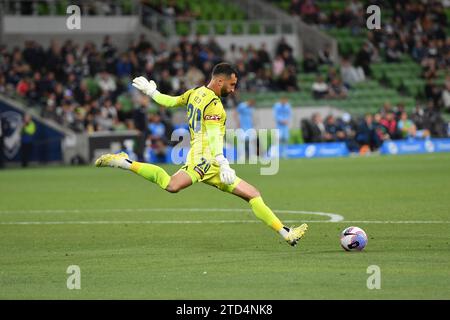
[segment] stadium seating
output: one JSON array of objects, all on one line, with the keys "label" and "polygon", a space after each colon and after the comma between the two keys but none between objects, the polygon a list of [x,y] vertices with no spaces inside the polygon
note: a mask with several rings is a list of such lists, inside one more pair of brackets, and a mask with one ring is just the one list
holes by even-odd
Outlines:
[{"label": "stadium seating", "polygon": [[[251,98],[255,99],[257,107],[270,107],[278,100],[281,95],[286,96],[290,101],[293,106],[333,106],[347,111],[355,115],[361,115],[367,112],[375,112],[379,110],[386,101],[392,104],[404,103],[407,110],[412,110],[415,105],[415,101],[413,97],[409,96],[402,96],[395,88],[382,86],[377,80],[369,80],[357,84],[350,90],[347,98],[342,100],[330,99],[325,99],[317,100],[312,97],[312,86],[317,74],[298,73],[298,75],[298,82],[301,92],[278,92],[256,93],[241,93],[241,99],[247,99]],[[321,74],[325,77],[328,66],[321,66]]]},{"label": "stadium seating", "polygon": [[[196,33],[203,35],[209,34],[210,32],[221,35],[227,33],[225,21],[234,21],[232,29],[232,34],[241,34],[243,31],[243,26],[241,22],[246,18],[246,13],[237,6],[231,3],[227,3],[224,1],[213,1],[205,0],[193,1],[179,0],[174,3],[178,11],[187,13],[190,12],[192,18],[198,21],[202,21],[196,27]],[[188,35],[190,31],[189,26],[189,22],[185,21],[176,21],[176,31],[177,35],[182,36]],[[166,5],[170,2],[166,0],[159,0],[149,4],[157,8],[161,5]],[[212,29],[209,28],[209,22],[215,22]]]},{"label": "stadium seating", "polygon": [[[404,54],[399,62],[389,63],[384,61],[384,49],[380,48],[379,55],[383,61],[370,64],[372,75],[370,80],[355,86],[349,92],[348,98],[344,100],[324,100],[316,101],[311,98],[310,91],[315,75],[303,74],[298,74],[298,82],[303,92],[292,97],[292,102],[297,105],[331,105],[348,110],[353,113],[371,112],[379,109],[386,100],[394,105],[401,102],[405,104],[407,110],[411,111],[417,102],[425,99],[425,88],[426,80],[421,76],[422,69],[421,65],[412,59],[408,54]],[[328,24],[320,26],[324,32],[337,40],[339,55],[354,57],[358,52],[367,38],[368,29],[362,28],[338,27],[329,25],[329,20]],[[328,16],[333,13],[341,12],[349,6],[349,2],[333,0],[327,1],[314,1],[322,14]],[[291,0],[270,1],[279,8],[294,14],[300,14],[300,12],[291,12]],[[383,8],[383,23],[392,21],[393,9],[386,4]],[[435,84],[443,86],[448,71],[439,69],[437,79],[432,80]],[[446,19],[450,19],[450,8],[445,8]],[[258,95],[257,99],[264,105],[264,99]],[[325,70],[321,69],[320,73],[325,76]],[[447,26],[446,30],[449,35],[450,27]],[[271,104],[266,101],[266,105]]]}]

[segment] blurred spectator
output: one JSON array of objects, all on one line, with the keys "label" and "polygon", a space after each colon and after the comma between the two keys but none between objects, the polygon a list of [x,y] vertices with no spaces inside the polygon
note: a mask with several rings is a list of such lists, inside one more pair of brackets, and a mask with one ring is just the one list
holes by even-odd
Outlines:
[{"label": "blurred spectator", "polygon": [[439,107],[440,105],[440,100],[442,95],[440,91],[439,92],[439,87],[437,86],[432,78],[427,78],[424,90],[425,94],[425,98],[429,101],[432,101],[435,106]]},{"label": "blurred spectator", "polygon": [[322,76],[320,75],[319,74],[316,78],[315,82],[312,85],[312,90],[313,96],[315,99],[319,99],[326,98],[328,94],[328,90],[329,90],[327,83],[324,81]]},{"label": "blurred spectator", "polygon": [[186,86],[189,88],[200,86],[205,82],[205,77],[203,73],[194,65],[192,64],[193,65],[189,65],[187,73],[185,75],[186,82]]},{"label": "blurred spectator", "polygon": [[286,50],[292,53],[293,49],[289,43],[287,42],[286,38],[282,36],[279,41],[276,47],[275,54],[276,55],[282,55]]},{"label": "blurred spectator", "polygon": [[375,113],[373,117],[373,124],[374,132],[375,136],[379,139],[380,143],[380,147],[382,142],[387,140],[391,140],[391,137],[389,133],[387,128],[381,123],[384,116],[380,113]]},{"label": "blurred spectator", "polygon": [[112,43],[111,41],[111,37],[108,35],[106,35],[102,44],[101,51],[101,53],[106,65],[106,71],[111,74],[115,72],[115,65],[117,49]]},{"label": "blurred spectator", "polygon": [[446,112],[450,112],[450,81],[446,81],[444,90],[442,92],[441,99],[442,97],[443,106]]},{"label": "blurred spectator", "polygon": [[329,88],[328,93],[328,97],[332,99],[342,99],[347,97],[348,92],[347,88],[343,85],[341,80],[337,77],[332,79]]},{"label": "blurred spectator", "polygon": [[359,144],[361,148],[362,147],[366,146],[372,151],[378,149],[382,142],[379,137],[376,133],[373,121],[373,115],[370,114],[366,114],[363,121],[359,125],[356,134],[356,140]]},{"label": "blurred spectator", "polygon": [[173,89],[170,74],[168,70],[167,69],[163,69],[161,73],[161,79],[158,80],[158,90],[159,90],[163,93],[169,94],[173,92]]},{"label": "blurred spectator", "polygon": [[236,50],[236,46],[233,42],[230,46],[229,50],[226,51],[225,56],[225,61],[232,64],[236,64],[237,61],[241,58],[239,53],[238,52],[237,48]]},{"label": "blurred spectator", "polygon": [[293,15],[300,15],[301,9],[301,1],[299,0],[291,0],[291,2],[289,8],[289,13]]},{"label": "blurred spectator", "polygon": [[116,65],[116,74],[119,78],[126,77],[131,75],[133,71],[133,65],[131,62],[127,53],[123,53],[118,61]]},{"label": "blurred spectator", "polygon": [[400,136],[398,131],[397,130],[397,122],[395,118],[395,114],[393,112],[389,112],[381,119],[380,124],[384,126],[386,129],[390,137],[390,139],[398,139]]},{"label": "blurred spectator", "polygon": [[324,141],[327,142],[345,141],[346,138],[345,133],[343,129],[336,121],[335,117],[332,115],[328,115],[325,120],[325,128]]},{"label": "blurred spectator", "polygon": [[398,130],[400,131],[402,139],[403,138],[415,138],[416,136],[416,127],[414,123],[409,119],[407,114],[406,112],[402,112],[400,119],[398,122]]},{"label": "blurred spectator", "polygon": [[367,76],[371,76],[371,71],[370,66],[372,59],[372,58],[368,43],[364,43],[363,47],[360,50],[357,54],[356,58],[354,63],[355,67],[361,67],[363,70],[365,75]]},{"label": "blurred spectator", "polygon": [[424,128],[428,130],[431,136],[439,138],[447,136],[447,126],[441,114],[435,107],[434,103],[431,100],[427,102],[427,106],[424,112]]},{"label": "blurred spectator", "polygon": [[332,55],[331,51],[331,47],[330,45],[326,45],[323,49],[319,50],[318,54],[319,60],[319,64],[324,65],[322,64],[329,65],[333,65]]},{"label": "blurred spectator", "polygon": [[308,119],[304,119],[301,121],[301,125],[303,138],[306,143],[310,143],[321,142],[323,141],[323,137],[325,133],[325,127],[322,121],[322,117],[321,117],[320,113],[314,113],[310,122]]},{"label": "blurred spectator", "polygon": [[275,78],[276,77],[280,77],[282,73],[285,69],[285,64],[284,60],[281,55],[277,55],[273,61],[272,64],[272,72]]},{"label": "blurred spectator", "polygon": [[148,142],[156,158],[157,162],[165,162],[166,158],[167,148],[167,142],[165,134],[166,134],[166,128],[164,124],[161,120],[160,114],[156,113],[152,113],[149,115],[148,130],[149,135],[148,138]]},{"label": "blurred spectator", "polygon": [[113,76],[106,71],[101,71],[97,77],[97,82],[99,86],[103,92],[111,93],[115,91],[117,88],[116,82]]},{"label": "blurred spectator", "polygon": [[145,143],[147,139],[148,133],[148,128],[147,109],[148,99],[147,97],[143,97],[140,102],[138,107],[134,110],[133,114],[134,126],[133,126],[139,133],[137,140],[136,147],[135,145],[136,150],[135,151],[137,156],[139,160],[137,161],[143,161],[144,157],[143,152],[144,154]]},{"label": "blurred spectator", "polygon": [[277,82],[277,86],[279,90],[284,91],[298,91],[299,89],[297,82],[296,74],[295,74],[294,70],[288,69],[284,69]]},{"label": "blurred spectator", "polygon": [[345,135],[346,143],[347,146],[351,153],[352,152],[358,152],[359,150],[359,146],[355,139],[356,137],[356,129],[357,125],[356,123],[349,113],[344,113],[341,118],[340,121],[340,125]]},{"label": "blurred spectator", "polygon": [[275,103],[273,107],[273,112],[276,124],[277,129],[278,129],[281,148],[280,152],[282,157],[286,157],[287,153],[286,146],[289,141],[290,136],[289,129],[290,124],[292,116],[292,108],[287,98],[282,96],[279,101],[279,102]]},{"label": "blurred spectator", "polygon": [[267,49],[267,46],[265,42],[263,42],[257,52],[257,54],[259,58],[259,60],[263,67],[271,65],[270,64],[271,60],[270,55]]},{"label": "blurred spectator", "polygon": [[[248,99],[250,100],[239,103],[236,108],[238,127],[244,131],[242,135],[238,137],[239,141],[243,142],[245,146],[245,153],[243,156],[242,149],[238,155],[238,160],[242,161],[244,159],[250,156],[250,145],[254,144],[258,145],[258,138],[256,134],[252,134],[252,131],[247,131],[253,129],[254,129],[254,113],[255,99]],[[259,150],[255,150],[258,155]]]},{"label": "blurred spectator", "polygon": [[253,99],[249,99],[248,101],[244,101],[238,104],[236,108],[236,111],[238,123],[238,127],[246,131],[254,128],[254,123],[253,123],[255,100]]},{"label": "blurred spectator", "polygon": [[425,47],[424,48],[423,43],[421,40],[417,40],[411,52],[411,54],[413,58],[416,62],[421,63],[424,58],[426,57],[426,53],[427,51]]},{"label": "blurred spectator", "polygon": [[34,137],[36,132],[36,126],[34,122],[29,114],[25,114],[23,120],[21,135],[21,141],[20,154],[22,167],[27,167],[30,160],[32,156],[33,148]]},{"label": "blurred spectator", "polygon": [[342,59],[342,60],[340,69],[343,82],[347,87],[350,87],[356,83],[361,82],[365,80],[364,70],[360,67],[355,67],[351,64],[349,59],[345,58]]},{"label": "blurred spectator", "polygon": [[30,84],[28,79],[26,78],[22,78],[18,83],[16,89],[18,95],[22,97],[26,97],[27,94],[30,89]]},{"label": "blurred spectator", "polygon": [[310,52],[306,52],[303,61],[303,72],[306,73],[313,73],[318,72],[318,64],[316,60]]},{"label": "blurred spectator", "polygon": [[316,5],[314,0],[303,0],[300,6],[300,14],[302,18],[306,23],[310,23],[317,24],[318,22],[319,13],[319,9]]}]

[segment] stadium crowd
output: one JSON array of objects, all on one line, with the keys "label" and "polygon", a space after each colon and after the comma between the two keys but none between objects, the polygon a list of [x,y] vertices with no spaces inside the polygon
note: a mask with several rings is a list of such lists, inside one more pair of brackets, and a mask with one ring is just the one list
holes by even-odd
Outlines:
[{"label": "stadium crowd", "polygon": [[[372,72],[370,67],[373,62],[385,61],[389,63],[399,62],[404,55],[408,55],[422,67],[421,77],[426,80],[425,90],[425,97],[428,101],[432,100],[436,108],[444,108],[450,112],[450,101],[449,97],[450,83],[449,76],[443,86],[436,84],[438,76],[438,70],[447,70],[447,75],[450,67],[450,37],[445,31],[449,25],[443,2],[434,0],[414,1],[370,1],[370,5],[377,5],[381,8],[386,8],[393,13],[391,18],[382,15],[382,28],[368,31],[366,41],[354,57],[344,57],[345,63],[352,65],[356,68],[362,68],[365,76],[371,76]],[[349,1],[346,7],[341,10],[334,10],[328,13],[322,12],[316,0],[292,0],[288,11],[292,14],[300,16],[304,21],[314,24],[325,30],[332,28],[350,28],[355,36],[366,30],[366,7],[362,1],[354,0]]]},{"label": "stadium crowd", "polygon": [[273,61],[264,44],[258,50],[252,47],[224,52],[212,36],[205,41],[199,35],[193,42],[183,38],[174,46],[170,48],[164,43],[156,49],[143,35],[123,51],[119,51],[107,35],[100,47],[91,42],[87,42],[82,45],[68,40],[61,44],[54,40],[47,49],[31,39],[26,41],[23,48],[16,47],[12,48],[0,47],[0,93],[19,99],[31,108],[35,108],[45,118],[52,120],[77,132],[134,129],[138,130],[155,149],[164,149],[173,128],[170,112],[151,103],[150,99],[139,94],[131,85],[131,79],[140,74],[156,80],[160,92],[175,95],[181,94],[189,88],[199,86],[207,82],[214,64],[226,58],[235,63],[240,73],[240,87],[245,90],[295,90],[297,86],[295,61],[292,55],[292,49],[282,38],[276,52],[276,57]]},{"label": "stadium crowd", "polygon": [[424,106],[418,104],[412,113],[408,114],[405,110],[403,103],[393,107],[387,101],[380,110],[374,114],[368,113],[361,118],[353,118],[350,114],[346,113],[341,117],[336,118],[334,115],[328,115],[324,120],[319,113],[314,113],[310,119],[303,119],[300,125],[302,132],[304,142],[345,142],[351,152],[360,152],[375,151],[382,146],[383,141],[405,139],[427,139],[431,137],[447,137],[449,134],[449,127],[442,117],[441,113],[436,110],[431,102]]},{"label": "stadium crowd", "polygon": [[[213,64],[225,60],[235,64],[239,74],[238,89],[254,93],[274,91],[301,91],[297,79],[298,72],[318,74],[311,87],[314,99],[345,99],[354,84],[371,76],[370,64],[376,61],[394,62],[407,53],[423,67],[422,75],[426,81],[424,105],[419,101],[414,113],[408,115],[401,105],[392,110],[387,103],[378,114],[367,115],[360,121],[356,119],[327,117],[324,121],[318,114],[303,121],[301,127],[306,142],[330,141],[347,141],[351,151],[369,145],[371,150],[377,149],[384,140],[408,137],[439,137],[448,135],[440,113],[442,109],[450,110],[450,75],[442,88],[436,85],[437,70],[450,68],[450,38],[444,32],[447,21],[440,2],[429,1],[425,3],[405,2],[392,4],[393,16],[380,30],[367,32],[367,39],[355,57],[343,56],[338,66],[331,60],[331,50],[328,46],[315,57],[307,52],[299,64],[289,44],[282,37],[273,53],[263,44],[257,48],[251,45],[245,48],[233,45],[224,50],[213,37],[205,38],[198,36],[190,42],[185,36],[172,48],[165,44],[155,47],[142,35],[125,50],[119,50],[107,35],[100,47],[89,41],[81,45],[68,40],[61,44],[55,41],[47,48],[32,40],[26,41],[23,48],[0,46],[0,93],[18,98],[33,108],[39,108],[41,115],[79,132],[89,131],[136,129],[142,133],[147,143],[162,156],[174,126],[170,111],[152,104],[149,98],[141,95],[131,85],[131,78],[141,75],[153,78],[162,92],[177,95],[192,87],[207,83]],[[301,15],[306,22],[317,24],[323,28],[338,27],[351,27],[356,35],[364,25],[364,9],[360,2],[352,0],[343,11],[335,11],[327,15],[320,11],[314,0],[292,0],[290,12]],[[320,65],[329,65],[327,74],[319,74]],[[229,98],[225,107],[234,107],[239,103]]]},{"label": "stadium crowd", "polygon": [[[90,41],[81,46],[68,40],[61,45],[54,41],[47,49],[32,40],[26,41],[24,48],[0,48],[0,92],[9,95],[16,95],[31,106],[42,106],[44,115],[76,130],[107,130],[112,128],[114,124],[121,125],[128,116],[121,114],[120,97],[124,94],[134,94],[129,80],[138,75],[145,75],[156,80],[161,91],[170,94],[177,94],[206,82],[214,64],[225,59],[235,64],[240,74],[239,87],[247,91],[273,90],[286,91],[298,89],[296,74],[297,65],[292,55],[292,49],[282,38],[273,59],[264,44],[258,49],[251,46],[245,49],[233,46],[225,53],[212,36],[205,43],[199,36],[192,42],[183,37],[176,46],[169,48],[164,44],[157,48],[151,45],[143,36],[121,53],[112,43],[108,35],[99,48]],[[120,120],[108,125],[102,119],[99,124],[94,119],[108,114],[114,117],[117,112]],[[84,129],[79,120],[85,120]]]}]

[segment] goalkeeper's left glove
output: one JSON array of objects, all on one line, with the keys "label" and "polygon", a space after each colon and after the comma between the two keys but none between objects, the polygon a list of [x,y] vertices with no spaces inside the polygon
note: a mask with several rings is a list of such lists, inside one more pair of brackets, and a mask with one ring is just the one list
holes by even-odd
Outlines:
[{"label": "goalkeeper's left glove", "polygon": [[220,167],[220,178],[222,182],[228,185],[229,185],[233,184],[236,178],[235,170],[234,170],[229,166],[229,162],[228,161],[223,155],[224,154],[220,154],[216,156],[216,159]]},{"label": "goalkeeper's left glove", "polygon": [[132,85],[141,91],[145,94],[151,97],[153,97],[154,94],[158,92],[156,83],[152,80],[148,81],[145,77],[141,76],[134,79]]}]

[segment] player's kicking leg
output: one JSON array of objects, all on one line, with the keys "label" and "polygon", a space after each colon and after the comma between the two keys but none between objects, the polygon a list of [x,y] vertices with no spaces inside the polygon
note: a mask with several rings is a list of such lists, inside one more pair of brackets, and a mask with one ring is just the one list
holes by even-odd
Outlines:
[{"label": "player's kicking leg", "polygon": [[218,173],[211,178],[204,181],[205,183],[218,188],[225,192],[231,193],[242,198],[248,202],[257,218],[261,220],[281,235],[290,245],[295,246],[299,240],[303,237],[308,227],[306,223],[298,227],[293,227],[289,228],[283,225],[283,224],[272,211],[264,202],[259,192],[256,188],[240,178],[236,178],[235,182],[231,185],[227,185],[221,182]]},{"label": "player's kicking leg", "polygon": [[296,246],[298,242],[304,235],[308,228],[308,224],[303,224],[298,227],[286,227],[264,202],[259,191],[255,187],[243,180],[241,180],[232,191],[233,194],[240,197],[249,202],[250,205],[255,215],[270,227],[276,231],[292,246]]},{"label": "player's kicking leg", "polygon": [[276,231],[292,246],[296,246],[298,242],[304,235],[307,230],[308,226],[307,224],[303,224],[298,227],[287,228],[264,202],[259,192],[256,188],[245,181],[241,180],[232,191],[233,194],[240,197],[249,202],[250,205],[255,215],[270,227]]},{"label": "player's kicking leg", "polygon": [[187,173],[180,170],[175,174],[171,176],[163,169],[161,167],[147,163],[142,163],[135,161],[131,161],[126,153],[122,152],[118,154],[107,154],[103,155],[96,160],[95,165],[98,167],[114,167],[132,171],[150,181],[155,183],[168,192],[175,193],[191,185],[192,183],[192,179]]}]

